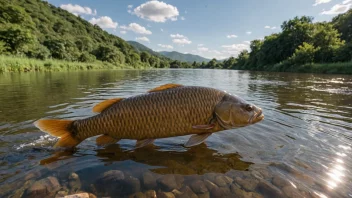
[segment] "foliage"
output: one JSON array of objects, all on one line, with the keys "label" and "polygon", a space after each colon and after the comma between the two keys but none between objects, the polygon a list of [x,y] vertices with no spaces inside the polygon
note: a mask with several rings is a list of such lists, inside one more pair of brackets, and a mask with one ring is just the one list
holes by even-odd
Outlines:
[{"label": "foliage", "polygon": [[[108,62],[117,66],[122,65],[127,65],[134,68],[147,67],[169,67],[171,60],[157,53],[144,53],[145,50],[137,50],[122,39],[103,30],[98,25],[93,25],[87,21],[64,10],[56,7],[45,1],[39,0],[0,0],[1,5],[0,8],[0,54],[23,56],[45,60],[49,58],[68,61],[75,61],[92,63],[96,60]],[[191,65],[183,62],[182,67],[188,67]]]}]

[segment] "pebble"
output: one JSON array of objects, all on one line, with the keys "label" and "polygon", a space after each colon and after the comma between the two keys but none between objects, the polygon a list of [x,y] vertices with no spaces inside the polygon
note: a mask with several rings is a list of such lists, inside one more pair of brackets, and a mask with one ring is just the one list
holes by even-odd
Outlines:
[{"label": "pebble", "polygon": [[214,182],[217,186],[222,187],[226,186],[231,183],[233,182],[233,178],[232,180],[230,177],[222,175],[218,175],[220,176],[216,176]]},{"label": "pebble", "polygon": [[194,193],[198,194],[202,194],[208,192],[208,190],[206,186],[202,180],[195,180],[197,181],[193,181],[190,185],[190,186]]},{"label": "pebble", "polygon": [[150,172],[145,172],[142,177],[142,182],[145,189],[156,189],[157,187],[156,179],[154,175]]},{"label": "pebble", "polygon": [[177,181],[176,183],[175,176],[173,175],[164,175],[164,176],[158,179],[157,182],[162,190],[166,191],[168,192],[178,188]]},{"label": "pebble", "polygon": [[235,182],[241,186],[244,190],[249,191],[254,191],[254,190],[259,182],[257,180],[253,179],[243,179],[239,177],[236,177],[235,180]]},{"label": "pebble", "polygon": [[295,188],[291,185],[287,186],[286,186],[282,188],[283,193],[289,198],[293,198],[302,197],[302,196],[296,188]]},{"label": "pebble", "polygon": [[175,198],[175,195],[171,192],[158,192],[157,195],[158,198]]},{"label": "pebble", "polygon": [[67,195],[63,198],[90,198],[89,194],[87,193],[79,193],[77,194]]},{"label": "pebble", "polygon": [[219,187],[210,181],[209,180],[205,180],[204,183],[208,190],[209,191],[210,191],[215,188],[217,188]]},{"label": "pebble", "polygon": [[280,176],[277,175],[273,177],[272,183],[276,186],[280,188],[284,188],[282,187],[286,186],[290,185],[289,181],[288,181]]},{"label": "pebble", "polygon": [[177,195],[174,196],[177,198],[198,198],[198,196],[192,191],[190,187],[186,186],[185,186],[181,188],[180,191],[183,194]]},{"label": "pebble", "polygon": [[157,198],[156,191],[154,190],[148,190],[150,191],[146,191],[145,194],[146,198]]},{"label": "pebble", "polygon": [[79,177],[78,174],[74,173],[71,173],[69,176],[69,186],[71,190],[69,191],[72,192],[77,192],[81,187],[81,182]]},{"label": "pebble", "polygon": [[256,190],[260,192],[260,193],[268,196],[269,197],[284,197],[281,191],[271,184],[265,181],[260,181],[257,186]]},{"label": "pebble", "polygon": [[50,177],[45,178],[35,182],[26,190],[26,197],[53,197],[56,193],[61,187],[56,177],[54,177],[50,176]]},{"label": "pebble", "polygon": [[146,198],[146,195],[141,192],[136,192],[138,193],[135,193],[129,196],[129,198]]},{"label": "pebble", "polygon": [[222,188],[217,187],[216,188],[212,188],[212,190],[210,192],[211,197],[220,197],[218,198],[223,197],[230,196],[231,194],[231,192],[229,188],[225,187],[220,187]]}]

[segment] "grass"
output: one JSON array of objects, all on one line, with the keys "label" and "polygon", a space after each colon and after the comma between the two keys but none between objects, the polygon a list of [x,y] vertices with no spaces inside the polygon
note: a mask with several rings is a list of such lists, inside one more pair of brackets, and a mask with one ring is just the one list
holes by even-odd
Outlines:
[{"label": "grass", "polygon": [[347,74],[351,75],[352,73],[352,61],[348,62],[328,63],[316,63],[300,65],[288,65],[281,63],[271,66],[265,67],[264,71],[265,70],[267,71],[282,72],[288,72],[309,73],[313,73],[334,74]]},{"label": "grass", "polygon": [[51,59],[44,60],[32,59],[23,57],[9,56],[0,56],[0,73],[9,72],[19,72],[42,71],[58,71],[77,70],[81,70],[104,69],[133,69],[133,67],[126,65],[116,65],[106,62],[97,61],[92,63],[74,62],[66,61]]}]

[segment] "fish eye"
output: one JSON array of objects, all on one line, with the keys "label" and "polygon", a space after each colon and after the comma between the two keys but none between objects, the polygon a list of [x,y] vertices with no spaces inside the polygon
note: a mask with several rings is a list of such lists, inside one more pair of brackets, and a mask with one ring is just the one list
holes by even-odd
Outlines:
[{"label": "fish eye", "polygon": [[253,110],[253,106],[249,104],[248,103],[245,107],[246,110],[250,112],[251,111]]}]

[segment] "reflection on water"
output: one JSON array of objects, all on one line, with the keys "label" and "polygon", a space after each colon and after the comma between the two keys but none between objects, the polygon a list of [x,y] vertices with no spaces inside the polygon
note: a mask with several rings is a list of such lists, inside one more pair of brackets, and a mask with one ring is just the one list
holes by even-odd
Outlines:
[{"label": "reflection on water", "polygon": [[[135,71],[123,70],[121,71],[105,71],[41,73],[13,73],[0,75],[0,197],[33,197],[32,189],[46,181],[57,182],[60,188],[51,186],[49,191],[39,192],[41,196],[53,197],[66,194],[73,194],[78,190],[102,196],[128,197],[132,194],[144,196],[154,190],[160,197],[162,193],[171,193],[176,197],[323,197],[352,197],[352,162],[351,158],[352,124],[352,80],[351,76],[236,71],[214,70],[157,70]],[[95,137],[85,140],[74,152],[61,152],[51,149],[57,139],[39,131],[31,124],[39,118],[78,119],[94,115],[90,110],[97,103],[105,99],[120,97],[127,97],[143,93],[150,89],[165,83],[208,86],[225,90],[261,107],[267,118],[258,124],[239,129],[220,132],[210,136],[205,143],[191,148],[185,148],[181,145],[188,140],[189,136],[160,139],[155,142],[155,146],[134,150],[135,140],[124,140],[105,148],[100,148],[95,145]],[[110,189],[109,185],[122,187],[118,190]]]}]

